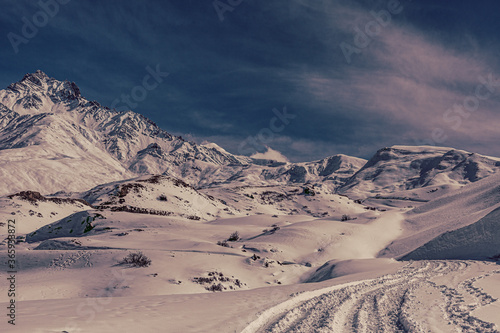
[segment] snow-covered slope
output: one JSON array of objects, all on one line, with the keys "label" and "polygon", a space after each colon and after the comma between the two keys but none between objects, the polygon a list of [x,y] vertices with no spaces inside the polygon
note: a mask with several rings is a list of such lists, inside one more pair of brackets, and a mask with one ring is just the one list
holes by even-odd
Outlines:
[{"label": "snow-covered slope", "polygon": [[113,211],[125,211],[135,213],[184,217],[193,220],[212,220],[221,216],[226,217],[234,214],[235,210],[223,201],[201,193],[183,181],[169,176],[155,175],[157,176],[143,176],[133,179],[100,185],[78,196],[91,203],[95,207],[101,209],[109,209]]},{"label": "snow-covered slope", "polygon": [[[408,212],[403,223],[404,232],[402,236],[391,243],[381,254],[385,257],[399,257],[417,249],[435,238],[458,229],[469,226],[473,229],[476,222],[484,218],[483,223],[489,223],[488,228],[495,228],[495,224],[485,217],[500,206],[500,174],[496,174],[466,186],[456,191],[438,198],[422,205]],[[469,240],[477,243],[476,247],[483,247],[482,240],[488,238],[490,231],[484,230],[484,236]],[[445,239],[455,242],[461,242],[459,239],[446,236]],[[471,236],[478,233],[470,233]],[[497,238],[497,245],[500,244]],[[460,243],[456,244],[460,248]]]},{"label": "snow-covered slope", "polygon": [[18,233],[26,233],[76,212],[86,210],[91,208],[90,204],[82,200],[56,196],[46,197],[37,192],[28,191],[24,191],[5,197],[0,197],[0,221],[6,221],[9,219],[15,219],[19,221],[15,228]]},{"label": "snow-covered slope", "polygon": [[475,223],[459,229],[444,233],[415,250],[406,255],[401,259],[405,260],[438,259],[474,259],[478,260],[493,259],[500,259],[500,206]]},{"label": "snow-covered slope", "polygon": [[355,175],[339,188],[339,192],[354,197],[364,197],[374,194],[386,194],[418,188],[443,185],[459,187],[479,180],[497,172],[500,168],[500,159],[450,148],[427,146],[412,147],[408,146],[394,146],[379,150]]},{"label": "snow-covered slope", "polygon": [[340,154],[329,157],[317,161],[293,164],[289,163],[285,166],[276,170],[268,169],[263,171],[263,175],[265,179],[271,179],[278,180],[282,182],[295,183],[332,184],[332,188],[338,187],[355,174],[366,162],[366,160]]}]

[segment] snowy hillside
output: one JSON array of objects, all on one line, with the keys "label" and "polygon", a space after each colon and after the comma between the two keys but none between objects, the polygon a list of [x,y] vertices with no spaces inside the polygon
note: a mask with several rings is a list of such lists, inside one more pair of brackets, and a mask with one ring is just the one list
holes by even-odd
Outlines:
[{"label": "snowy hillside", "polygon": [[353,177],[340,187],[339,192],[354,197],[364,197],[375,194],[386,194],[418,188],[434,186],[438,187],[443,185],[459,187],[479,180],[497,172],[500,168],[500,159],[450,148],[427,146],[412,147],[408,146],[394,146],[379,150]]},{"label": "snowy hillside", "polygon": [[55,196],[46,197],[37,192],[28,191],[24,191],[5,197],[0,197],[0,218],[3,222],[9,219],[17,219],[22,221],[15,229],[20,233],[28,233],[40,227],[74,213],[89,209],[91,208],[90,204],[81,199],[63,198]]},{"label": "snowy hillside", "polygon": [[[332,191],[342,184],[367,162],[363,159],[339,154],[328,157],[318,161],[298,163],[280,162],[270,160],[252,159],[252,164],[241,166],[215,166],[207,165],[200,172],[198,187],[220,186],[232,186],[249,185],[256,186],[277,185],[310,184],[322,187],[323,185]],[[193,162],[189,162],[185,164],[184,168],[196,169],[196,167],[192,166]],[[186,175],[189,180],[189,172]]]},{"label": "snowy hillside", "polygon": [[[450,232],[469,226],[473,229],[478,227],[487,221],[491,221],[486,229],[478,229],[483,231],[482,237],[479,233],[471,233],[468,242],[464,243],[459,239],[453,239],[453,246],[456,246],[457,253],[463,253],[457,250],[462,245],[474,243],[478,250],[484,252],[485,247],[494,252],[496,247],[491,247],[485,243],[492,235],[488,228],[499,228],[494,219],[485,217],[500,206],[500,174],[496,174],[468,185],[458,190],[442,196],[409,211],[405,214],[404,233],[399,239],[393,241],[381,254],[385,257],[397,257],[411,252],[437,237],[446,233],[446,239],[452,240]],[[444,252],[440,254],[433,253],[431,257],[446,256]],[[472,226],[483,218],[486,219],[476,226]],[[471,251],[471,257],[475,257]]]},{"label": "snowy hillside", "polygon": [[211,220],[223,216],[234,215],[234,209],[221,200],[202,194],[188,184],[178,179],[167,176],[156,175],[158,176],[144,176],[130,180],[122,181],[101,185],[79,195],[98,209],[108,209],[112,211],[126,211],[134,213],[184,217],[193,220]]},{"label": "snowy hillside", "polygon": [[435,259],[474,259],[479,260],[496,259],[500,259],[500,208],[497,208],[478,221],[472,224],[462,228],[444,233],[403,257],[404,260]]}]

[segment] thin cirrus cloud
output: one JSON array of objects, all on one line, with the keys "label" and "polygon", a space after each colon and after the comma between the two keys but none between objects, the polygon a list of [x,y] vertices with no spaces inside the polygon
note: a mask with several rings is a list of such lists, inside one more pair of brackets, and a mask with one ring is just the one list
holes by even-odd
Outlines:
[{"label": "thin cirrus cloud", "polygon": [[[463,148],[477,148],[480,141],[498,137],[498,131],[491,125],[498,122],[500,106],[498,93],[479,103],[477,110],[468,116],[464,116],[459,127],[444,120],[444,113],[456,104],[462,104],[466,96],[473,96],[481,77],[485,78],[489,75],[498,78],[495,66],[487,54],[481,53],[476,44],[471,41],[470,48],[459,51],[408,26],[393,22],[389,26],[385,27],[361,55],[353,54],[353,63],[339,77],[335,71],[324,73],[307,73],[303,79],[305,88],[315,99],[325,101],[339,109],[346,108],[371,119],[371,124],[361,122],[360,126],[378,127],[377,134],[389,131],[395,134],[391,141],[412,144],[432,142],[432,133],[438,127],[447,138],[439,141],[439,145],[452,145]],[[500,153],[495,146],[490,146],[486,143],[481,149],[487,153]],[[356,65],[356,61],[363,62],[361,66]],[[362,12],[359,16],[366,17]]]}]

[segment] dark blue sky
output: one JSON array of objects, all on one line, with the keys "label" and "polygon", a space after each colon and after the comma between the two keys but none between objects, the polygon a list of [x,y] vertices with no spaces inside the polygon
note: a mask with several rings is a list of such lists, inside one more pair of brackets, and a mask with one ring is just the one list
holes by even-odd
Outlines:
[{"label": "dark blue sky", "polygon": [[[369,158],[379,148],[396,144],[431,144],[458,148],[499,156],[500,84],[481,85],[483,81],[495,82],[500,76],[500,1],[401,1],[399,5],[390,0],[382,1],[272,0],[222,0],[216,3],[223,12],[221,21],[212,1],[177,0],[147,1],[70,1],[42,0],[41,3],[59,3],[55,14],[45,16],[41,4],[35,1],[3,0],[0,16],[3,35],[1,39],[0,86],[4,87],[22,78],[25,73],[41,69],[52,77],[76,82],[85,97],[108,106],[125,107],[124,103],[115,101],[142,84],[148,66],[169,73],[158,86],[137,102],[133,110],[147,116],[167,131],[197,142],[211,141],[234,153],[264,152],[266,146],[279,151],[293,161],[313,160],[339,153]],[[288,113],[295,115],[283,127],[281,122],[271,124],[277,108],[281,113],[285,106]],[[23,31],[24,22],[38,23],[37,32]],[[384,10],[379,25],[371,13]],[[255,139],[254,148],[244,143],[249,136]]]}]

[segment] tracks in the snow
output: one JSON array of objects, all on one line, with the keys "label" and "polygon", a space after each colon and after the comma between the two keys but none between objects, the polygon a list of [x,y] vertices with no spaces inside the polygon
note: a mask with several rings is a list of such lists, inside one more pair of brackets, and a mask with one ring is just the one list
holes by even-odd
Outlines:
[{"label": "tracks in the snow", "polygon": [[[276,316],[275,312],[267,318],[260,318],[260,322],[271,321],[259,327],[249,325],[245,331],[274,332],[413,332],[430,331],[432,326],[423,313],[427,311],[444,327],[444,331],[475,332],[499,332],[493,324],[485,322],[473,316],[472,311],[482,306],[485,306],[497,300],[474,285],[474,282],[492,274],[500,274],[499,270],[490,269],[488,273],[475,275],[470,265],[480,265],[472,261],[419,261],[409,263],[394,274],[388,275],[375,279],[356,282],[314,295],[296,302],[290,302],[288,307],[279,307],[281,315]],[[432,282],[433,278],[447,283],[443,284]]]},{"label": "tracks in the snow", "polygon": [[91,267],[92,263],[90,260],[92,253],[88,251],[76,251],[78,252],[64,253],[60,254],[59,256],[51,261],[48,267],[59,270],[63,270],[72,266],[78,262],[82,262],[84,267]]}]

